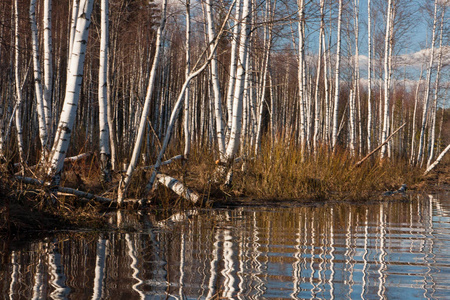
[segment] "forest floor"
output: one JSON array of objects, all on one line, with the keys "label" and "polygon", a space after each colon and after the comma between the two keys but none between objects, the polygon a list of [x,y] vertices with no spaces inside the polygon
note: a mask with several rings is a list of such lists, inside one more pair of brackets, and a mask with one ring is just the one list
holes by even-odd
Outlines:
[{"label": "forest floor", "polygon": [[[412,170],[402,173],[402,177],[393,179],[391,184],[387,184],[389,176],[376,184],[367,185],[363,183],[356,192],[349,192],[348,188],[326,193],[319,190],[329,188],[332,183],[319,174],[313,178],[290,174],[285,182],[279,180],[275,183],[265,177],[273,171],[263,174],[254,167],[250,173],[244,175],[237,171],[234,179],[235,186],[226,188],[217,184],[210,184],[214,163],[204,162],[204,166],[197,162],[194,168],[186,169],[182,162],[164,171],[168,174],[182,176],[181,180],[205,197],[207,205],[217,207],[261,206],[280,207],[289,207],[301,205],[313,205],[330,201],[340,201],[361,202],[407,200],[409,196],[419,193],[450,192],[450,160],[445,161],[426,176],[418,175],[423,170]],[[14,236],[24,233],[86,228],[93,230],[107,228],[107,212],[116,209],[93,201],[79,201],[79,198],[69,195],[62,196],[55,203],[51,203],[48,193],[41,189],[23,184],[7,175],[7,171],[3,170],[0,179],[0,236]],[[88,161],[81,164],[77,163],[66,168],[62,184],[67,187],[71,187],[113,198],[120,176],[119,172],[115,176],[115,182],[107,187],[100,183],[98,173],[92,162]],[[158,189],[151,195],[147,208],[151,210],[174,208],[182,209],[193,206],[174,194],[168,189],[163,187]],[[138,171],[130,189],[136,198],[142,197],[144,193],[143,187],[149,176],[148,172]],[[398,189],[402,183],[407,183],[408,189],[406,195],[382,196],[385,191]],[[290,185],[286,187],[286,182],[294,182],[299,188],[304,190],[297,194],[289,192]],[[354,182],[355,179],[348,178],[350,186],[369,180],[371,176]],[[277,197],[276,190],[284,187],[287,192]],[[268,193],[265,188],[274,189],[274,194]],[[371,186],[375,186],[374,190],[366,191]],[[346,180],[348,174],[344,174],[342,180]],[[320,192],[312,192],[316,187]],[[356,173],[356,178],[363,176]],[[362,195],[359,201],[358,192]],[[373,175],[378,178],[380,174]]]}]

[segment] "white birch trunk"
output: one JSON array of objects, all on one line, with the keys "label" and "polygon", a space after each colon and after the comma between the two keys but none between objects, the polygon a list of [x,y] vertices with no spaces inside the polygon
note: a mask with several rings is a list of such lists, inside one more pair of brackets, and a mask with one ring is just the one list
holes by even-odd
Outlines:
[{"label": "white birch trunk", "polygon": [[299,97],[299,102],[300,124],[299,133],[300,143],[302,151],[302,159],[304,158],[306,146],[306,135],[307,127],[306,104],[307,102],[306,97],[305,82],[304,77],[306,74],[305,66],[306,68],[305,55],[305,35],[304,37],[305,32],[304,25],[305,27],[304,12],[304,0],[298,0],[298,19],[299,17],[298,26],[298,41],[298,65],[299,63],[298,70]]},{"label": "white birch trunk", "polygon": [[206,0],[207,32],[208,30],[208,41],[211,53],[213,53],[212,59],[210,63],[211,75],[211,80],[214,96],[214,104],[216,124],[216,132],[218,145],[219,147],[220,159],[223,159],[225,152],[225,145],[224,126],[222,118],[223,117],[222,110],[222,105],[220,91],[220,87],[218,70],[217,63],[217,55],[215,51],[214,42],[215,35],[214,28],[212,9],[212,4],[211,0]]},{"label": "white birch trunk", "polygon": [[[184,125],[185,143],[184,156],[186,159],[189,155],[191,146],[190,122],[190,90],[188,85],[186,89],[184,100]],[[185,79],[189,78],[190,70],[190,39],[191,33],[190,18],[190,0],[186,0],[186,39],[185,43],[186,53],[186,60]]]},{"label": "white birch trunk", "polygon": [[240,1],[236,2],[235,15],[235,20],[233,25],[231,47],[230,56],[231,54],[230,61],[230,71],[227,95],[227,110],[228,114],[227,123],[227,140],[229,140],[229,135],[231,131],[232,116],[233,108],[232,110],[233,105],[234,93],[236,77],[237,63],[236,57],[237,59],[238,44],[237,42],[240,30],[240,7],[241,9]]},{"label": "white birch trunk", "polygon": [[444,11],[443,9],[441,14],[440,33],[439,48],[438,61],[438,65],[436,74],[435,85],[433,105],[432,109],[431,122],[431,129],[429,145],[430,150],[429,151],[429,155],[427,165],[429,167],[434,156],[435,143],[436,129],[437,107],[439,87],[440,78],[442,65],[443,49],[443,35],[444,15]]},{"label": "white birch trunk", "polygon": [[41,144],[41,160],[44,161],[47,153],[48,137],[48,133],[46,125],[46,121],[44,109],[44,102],[41,77],[41,71],[39,58],[38,39],[38,34],[36,18],[36,0],[31,0],[29,12],[31,29],[32,33],[31,37],[32,43],[33,62],[35,90],[36,106],[38,115],[39,129],[39,133]]},{"label": "white birch trunk", "polygon": [[250,17],[251,11],[251,0],[244,0],[242,6],[242,22],[240,35],[239,50],[239,54],[236,77],[236,81],[233,104],[233,117],[230,138],[226,151],[226,157],[227,163],[231,163],[239,148],[240,137],[242,129],[242,113],[245,78],[246,71],[245,68],[248,57],[248,51],[247,47],[251,29],[250,23],[251,19]]},{"label": "white birch trunk", "polygon": [[43,33],[44,69],[44,79],[43,98],[45,121],[46,128],[48,136],[47,143],[44,147],[50,147],[52,131],[52,96],[53,84],[52,41],[51,26],[51,22],[52,0],[44,0],[43,15],[44,35]]},{"label": "white birch trunk", "polygon": [[19,38],[19,17],[18,0],[14,0],[14,11],[15,29],[14,33],[15,37],[14,41],[15,43],[15,73],[16,101],[17,107],[15,113],[15,122],[17,133],[17,138],[19,153],[19,157],[21,165],[25,164],[24,149],[23,141],[22,122],[21,118],[22,104],[22,92],[20,80],[19,66],[20,60],[20,56],[19,45],[20,47]]},{"label": "white birch trunk", "polygon": [[[313,143],[314,151],[317,152],[317,144],[319,140],[319,130],[320,122],[321,108],[319,96],[320,90],[319,91],[320,83],[320,78],[322,67],[322,55],[323,41],[322,37],[324,34],[324,0],[320,0],[320,16],[321,20],[320,24],[319,43],[318,58],[316,79],[315,86],[314,104],[315,108],[314,127]],[[324,82],[326,79],[324,76]]]},{"label": "white birch trunk", "polygon": [[63,108],[61,114],[57,130],[53,147],[50,155],[51,157],[50,166],[47,173],[52,179],[52,186],[59,186],[61,173],[69,144],[74,122],[76,115],[82,80],[85,55],[87,43],[90,20],[93,4],[93,0],[82,0],[80,4],[81,10],[78,17],[76,31],[72,53],[71,63],[69,67],[69,76],[67,80],[66,89]]},{"label": "white birch trunk", "polygon": [[372,30],[371,19],[371,0],[368,0],[368,38],[368,87],[367,120],[367,152],[370,152],[372,147],[371,141],[372,137],[372,100],[371,102],[372,94],[372,38],[371,34]]},{"label": "white birch trunk", "polygon": [[111,160],[109,131],[107,109],[108,104],[107,95],[108,97],[107,88],[107,77],[108,61],[109,21],[108,23],[109,13],[108,4],[109,0],[101,0],[101,26],[100,49],[99,74],[98,92],[99,110],[99,133],[100,155],[100,164],[102,175],[102,180],[105,182],[111,182]]},{"label": "white birch trunk", "polygon": [[[391,35],[391,26],[392,20],[391,22],[392,16],[391,18],[392,12],[392,0],[388,0],[387,15],[386,23],[385,40],[384,63],[384,100],[383,121],[382,140],[386,140],[389,133],[389,106],[390,102],[389,95],[390,88],[389,83],[389,77],[390,73],[389,68],[389,59]],[[387,154],[387,146],[388,145],[384,144],[381,150],[381,159],[385,158]]]},{"label": "white birch trunk", "polygon": [[86,1],[84,0],[71,0],[73,1],[72,8],[72,13],[71,20],[69,37],[68,46],[68,54],[67,52],[68,57],[68,61],[67,66],[68,66],[67,71],[67,77],[65,78],[69,78],[69,68],[71,64],[72,52],[76,31],[77,22],[79,9],[80,5],[79,1]]},{"label": "white birch trunk", "polygon": [[337,35],[337,46],[336,55],[335,78],[335,89],[334,102],[333,117],[332,140],[332,147],[335,148],[337,142],[339,123],[338,124],[339,101],[339,80],[340,64],[341,54],[340,56],[341,48],[341,34],[342,12],[342,5],[343,0],[339,0],[338,22]]},{"label": "white birch trunk", "polygon": [[434,163],[430,165],[424,173],[424,175],[428,174],[433,168],[437,166],[445,155],[450,149],[450,143],[441,153],[435,161]]},{"label": "white birch trunk", "polygon": [[426,82],[427,86],[425,94],[423,113],[422,120],[421,130],[419,144],[417,163],[421,165],[423,161],[424,152],[425,144],[425,135],[429,106],[429,102],[431,86],[431,78],[433,69],[434,59],[434,52],[436,37],[437,12],[438,0],[435,0],[434,11],[434,16],[432,33],[431,50]]}]

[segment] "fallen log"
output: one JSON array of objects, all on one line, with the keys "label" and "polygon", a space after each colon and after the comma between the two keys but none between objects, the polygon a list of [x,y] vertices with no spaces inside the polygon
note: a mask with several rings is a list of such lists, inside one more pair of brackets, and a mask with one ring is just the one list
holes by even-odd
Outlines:
[{"label": "fallen log", "polygon": [[[74,195],[78,197],[85,198],[90,200],[94,200],[101,203],[113,203],[117,201],[108,198],[99,196],[94,194],[67,187],[58,186],[57,189],[58,192],[70,194]],[[44,181],[28,177],[18,176],[14,177],[18,180],[27,184],[30,184],[42,186],[49,186],[49,184],[44,182]]]},{"label": "fallen log", "polygon": [[197,192],[191,190],[179,181],[178,180],[174,178],[164,174],[159,173],[155,176],[158,181],[158,182],[164,185],[168,188],[170,189],[178,195],[189,201],[190,201],[194,204],[198,204],[202,198],[201,197]]},{"label": "fallen log", "polygon": [[426,175],[433,169],[438,165],[444,156],[450,149],[450,143],[441,153],[435,161],[434,163],[429,166],[426,170],[423,175],[425,176]]}]

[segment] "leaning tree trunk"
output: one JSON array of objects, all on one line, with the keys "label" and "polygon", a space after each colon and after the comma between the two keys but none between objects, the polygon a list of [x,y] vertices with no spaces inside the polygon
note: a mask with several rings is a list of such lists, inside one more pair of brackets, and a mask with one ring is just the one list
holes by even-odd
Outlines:
[{"label": "leaning tree trunk", "polygon": [[81,12],[78,14],[76,30],[72,51],[71,63],[68,72],[69,76],[67,79],[66,90],[63,107],[55,137],[54,145],[50,154],[51,158],[50,164],[47,173],[51,180],[52,186],[59,186],[62,171],[69,144],[72,131],[76,115],[80,93],[83,74],[84,61],[85,57],[91,15],[93,4],[93,0],[82,0],[80,4]]},{"label": "leaning tree trunk", "polygon": [[100,162],[103,182],[111,182],[111,159],[109,137],[109,131],[107,109],[108,102],[107,99],[107,80],[108,58],[108,39],[109,35],[108,30],[108,18],[109,14],[108,5],[109,0],[101,0],[101,27],[100,50],[99,75],[98,91],[99,111],[99,126]]},{"label": "leaning tree trunk", "polygon": [[44,102],[42,84],[41,77],[42,79],[40,65],[38,44],[38,34],[36,18],[36,0],[31,0],[30,3],[29,16],[30,14],[30,22],[32,34],[31,38],[32,42],[33,63],[34,75],[35,90],[36,106],[38,115],[39,129],[39,133],[41,144],[42,149],[41,154],[41,160],[44,161],[47,154],[48,136],[48,131],[46,125],[46,121],[44,109]]},{"label": "leaning tree trunk", "polygon": [[163,46],[162,37],[164,31],[166,19],[166,12],[167,0],[162,1],[161,20],[157,32],[155,48],[156,50],[154,56],[151,72],[150,73],[148,86],[146,96],[137,134],[132,156],[125,176],[119,185],[118,192],[118,204],[122,205],[126,193],[131,180],[131,177],[135,169],[139,159],[146,126],[155,84],[156,72],[159,63],[161,50]]}]

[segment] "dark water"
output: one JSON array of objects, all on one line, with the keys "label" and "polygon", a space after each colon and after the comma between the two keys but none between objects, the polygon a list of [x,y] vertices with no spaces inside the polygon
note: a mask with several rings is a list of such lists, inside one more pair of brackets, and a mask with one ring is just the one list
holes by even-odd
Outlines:
[{"label": "dark water", "polygon": [[[450,194],[414,197],[409,203],[396,201],[366,205],[342,204],[330,204],[290,208],[251,208],[189,211],[187,215],[179,214],[162,221],[160,216],[140,215],[122,216],[123,232],[94,233],[90,232],[61,233],[47,239],[20,245],[3,245],[0,272],[0,297],[15,299],[62,299],[206,299],[210,298],[261,299],[450,299]],[[134,232],[126,233],[130,225],[139,228]],[[111,217],[111,222],[117,222],[116,217]]]}]

